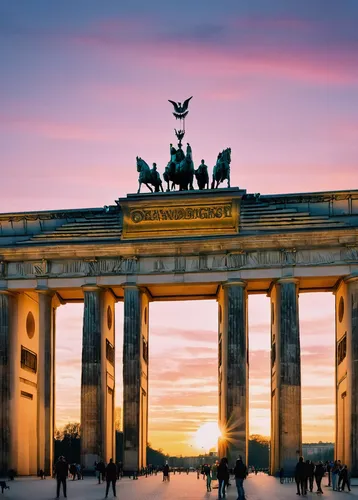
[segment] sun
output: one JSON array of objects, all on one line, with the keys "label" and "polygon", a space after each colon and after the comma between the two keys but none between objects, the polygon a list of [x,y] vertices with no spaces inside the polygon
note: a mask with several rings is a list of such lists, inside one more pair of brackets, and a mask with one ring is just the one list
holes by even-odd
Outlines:
[{"label": "sun", "polygon": [[213,448],[216,450],[218,445],[218,440],[221,435],[221,433],[217,422],[206,422],[200,426],[196,432],[194,436],[194,441],[195,447],[202,450],[206,452]]}]

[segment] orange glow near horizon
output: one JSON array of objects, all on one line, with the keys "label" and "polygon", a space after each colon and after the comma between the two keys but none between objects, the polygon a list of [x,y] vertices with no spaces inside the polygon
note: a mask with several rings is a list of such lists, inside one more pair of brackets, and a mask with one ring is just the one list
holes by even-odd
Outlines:
[{"label": "orange glow near horizon", "polygon": [[[215,301],[152,303],[150,312],[149,441],[153,447],[174,455],[194,455],[216,446],[217,434],[217,334],[216,329],[217,313]],[[302,376],[303,442],[324,441],[333,441],[334,434],[334,297],[330,294],[302,294],[300,298]],[[249,339],[250,361],[249,388],[249,433],[270,436],[270,351],[269,299],[264,296],[249,296]],[[80,386],[82,305],[72,305],[58,309],[57,341],[57,379],[56,384],[57,426],[61,426],[71,420],[78,421],[80,412]],[[122,376],[123,304],[116,304],[116,405],[122,407]],[[230,427],[235,427],[236,422],[229,422],[225,438],[230,439]]]}]

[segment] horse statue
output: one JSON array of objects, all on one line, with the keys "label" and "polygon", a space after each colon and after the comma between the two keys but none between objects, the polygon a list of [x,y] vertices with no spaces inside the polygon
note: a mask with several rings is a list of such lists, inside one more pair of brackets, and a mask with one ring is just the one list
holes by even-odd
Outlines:
[{"label": "horse statue", "polygon": [[199,189],[200,190],[202,190],[206,188],[209,189],[209,181],[208,168],[205,164],[204,160],[201,160],[201,165],[194,171],[195,175]]},{"label": "horse statue", "polygon": [[153,163],[153,167],[151,170],[147,163],[141,158],[137,156],[136,158],[137,166],[137,170],[139,173],[139,187],[137,193],[140,193],[141,185],[145,184],[152,193],[154,191],[149,184],[153,185],[155,192],[163,191],[162,181],[159,173],[157,169],[156,163]]},{"label": "horse statue", "polygon": [[221,152],[218,156],[216,165],[214,166],[213,173],[211,188],[212,189],[218,188],[220,183],[221,183],[226,179],[228,183],[227,187],[230,188],[230,174],[231,152],[231,148],[227,148]]},{"label": "horse statue", "polygon": [[176,150],[171,143],[170,148],[171,159],[167,165],[163,177],[167,184],[167,191],[175,189],[175,186],[179,186],[179,191],[193,189],[194,170],[194,166],[192,158],[192,153],[190,145],[188,143],[186,155],[185,156],[180,144],[177,150]]}]

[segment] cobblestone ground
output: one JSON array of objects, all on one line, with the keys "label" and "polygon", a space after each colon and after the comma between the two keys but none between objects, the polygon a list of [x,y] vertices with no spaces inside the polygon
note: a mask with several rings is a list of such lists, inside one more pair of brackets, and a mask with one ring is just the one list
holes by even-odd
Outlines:
[{"label": "cobblestone ground", "polygon": [[[195,472],[190,474],[172,475],[169,483],[163,483],[161,475],[145,478],[140,478],[136,481],[130,480],[126,478],[117,482],[117,498],[124,500],[174,500],[179,499],[192,500],[217,500],[217,488],[210,493],[205,492],[205,483],[201,478],[197,480]],[[291,484],[280,485],[276,479],[259,474],[255,476],[251,475],[245,482],[246,496],[247,500],[284,500],[297,498],[295,492],[295,486]],[[0,492],[0,499],[27,500],[51,500],[55,498],[56,481],[52,479],[41,480],[30,478],[21,478],[10,483],[10,490],[6,490],[2,496]],[[104,486],[96,484],[95,478],[87,478],[82,481],[68,481],[68,498],[79,500],[100,500],[104,498]],[[324,498],[335,499],[335,498],[358,497],[358,487],[353,487],[352,493],[336,493],[324,486]],[[232,480],[232,485],[228,491],[228,500],[236,500],[236,489]],[[308,493],[307,498],[318,498],[315,493]],[[113,498],[111,490],[108,497]]]}]

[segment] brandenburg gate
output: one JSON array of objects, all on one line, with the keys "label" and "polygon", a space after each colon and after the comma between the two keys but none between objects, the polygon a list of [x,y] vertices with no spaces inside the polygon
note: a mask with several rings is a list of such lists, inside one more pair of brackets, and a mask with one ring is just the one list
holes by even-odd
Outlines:
[{"label": "brandenburg gate", "polygon": [[130,195],[105,208],[2,214],[0,222],[0,470],[13,468],[20,474],[34,474],[41,468],[50,473],[54,457],[55,385],[55,361],[56,309],[68,303],[84,302],[81,397],[81,461],[89,469],[100,456],[106,461],[114,455],[115,347],[115,302],[124,300],[123,390],[124,446],[124,468],[128,471],[145,466],[148,422],[148,355],[150,304],[157,301],[214,299],[218,309],[218,394],[219,422],[225,436],[220,445],[220,455],[228,453],[231,463],[240,454],[248,462],[247,449],[249,428],[248,401],[249,374],[248,357],[249,341],[247,303],[249,294],[267,294],[271,301],[271,361],[271,472],[283,467],[287,470],[294,466],[302,444],[300,341],[299,326],[299,293],[328,291],[336,296],[336,333],[335,390],[336,396],[335,455],[357,475],[358,469],[358,191],[271,195],[251,195],[239,188]]}]

